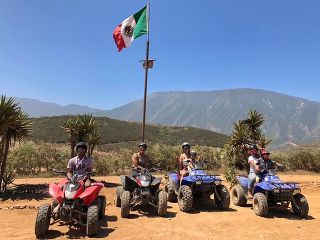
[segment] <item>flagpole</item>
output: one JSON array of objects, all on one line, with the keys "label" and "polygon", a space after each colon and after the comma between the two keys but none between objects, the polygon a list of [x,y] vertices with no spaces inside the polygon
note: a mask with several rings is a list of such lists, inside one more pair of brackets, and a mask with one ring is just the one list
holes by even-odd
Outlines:
[{"label": "flagpole", "polygon": [[146,58],[144,61],[143,65],[145,69],[145,74],[144,89],[144,93],[143,112],[143,117],[142,126],[141,141],[144,142],[145,140],[145,126],[146,112],[146,108],[147,90],[148,70],[149,67],[153,67],[149,65],[149,47],[150,43],[149,38],[149,27],[150,9],[150,3],[148,0],[147,5],[147,14],[146,12],[147,20],[147,33],[146,52]]}]

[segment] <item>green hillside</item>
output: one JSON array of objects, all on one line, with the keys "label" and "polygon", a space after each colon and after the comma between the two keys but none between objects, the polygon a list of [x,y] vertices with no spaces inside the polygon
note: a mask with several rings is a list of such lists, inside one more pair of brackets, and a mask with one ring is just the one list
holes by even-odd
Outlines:
[{"label": "green hillside", "polygon": [[[222,147],[228,136],[207,130],[190,127],[171,127],[156,125],[146,125],[145,138],[148,143],[164,143],[168,145],[178,145],[186,141],[190,142],[193,145],[204,145],[218,147]],[[138,142],[141,134],[141,124],[139,123],[129,122],[111,119],[106,117],[95,117],[102,134],[101,144],[108,144]],[[56,116],[54,117],[49,117],[33,118],[33,132],[30,138],[35,141],[40,141],[58,143],[64,143],[68,141],[68,134],[59,126],[71,116]]]}]

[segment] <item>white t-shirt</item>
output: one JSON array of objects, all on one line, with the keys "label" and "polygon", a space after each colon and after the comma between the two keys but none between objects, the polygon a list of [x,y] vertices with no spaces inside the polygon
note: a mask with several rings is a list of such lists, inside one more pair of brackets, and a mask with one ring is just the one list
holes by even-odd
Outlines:
[{"label": "white t-shirt", "polygon": [[253,164],[249,162],[254,162],[254,165],[256,165],[258,161],[260,158],[257,158],[253,156],[249,156],[248,161],[250,168],[250,173],[254,173],[256,172],[255,167],[256,166],[251,165]]},{"label": "white t-shirt", "polygon": [[69,170],[69,168],[72,169],[74,175],[75,174],[81,175],[86,173],[87,169],[92,168],[92,159],[86,156],[81,159],[80,160],[78,156],[75,157],[69,160],[67,167]]}]

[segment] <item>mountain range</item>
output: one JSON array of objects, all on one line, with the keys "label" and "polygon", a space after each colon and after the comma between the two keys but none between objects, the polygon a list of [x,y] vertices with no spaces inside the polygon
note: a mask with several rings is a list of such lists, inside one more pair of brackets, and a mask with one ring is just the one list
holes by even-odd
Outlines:
[{"label": "mountain range", "polygon": [[[233,89],[229,90],[201,91],[186,92],[176,91],[154,93],[148,96],[147,101],[147,109],[146,122],[153,124],[159,124],[171,126],[190,126],[214,131],[229,135],[232,131],[233,123],[246,118],[250,109],[256,109],[264,115],[265,121],[262,128],[266,135],[272,138],[274,145],[296,144],[310,142],[320,140],[320,103],[301,98],[264,90],[250,89]],[[111,110],[102,110],[90,108],[84,106],[74,105],[61,106],[53,103],[47,103],[32,99],[16,98],[20,103],[23,110],[33,117],[76,114],[91,113],[95,116],[103,116],[128,121],[141,121],[142,117],[143,103],[143,99],[134,101]]]}]

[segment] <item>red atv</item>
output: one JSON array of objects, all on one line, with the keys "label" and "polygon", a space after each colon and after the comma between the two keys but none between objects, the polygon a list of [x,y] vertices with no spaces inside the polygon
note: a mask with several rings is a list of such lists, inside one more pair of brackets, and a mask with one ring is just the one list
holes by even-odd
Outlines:
[{"label": "red atv", "polygon": [[[99,231],[99,224],[98,220],[104,218],[106,202],[105,196],[98,196],[100,190],[104,187],[103,183],[94,182],[90,183],[90,176],[94,175],[94,172],[89,172],[83,175],[74,175],[69,179],[64,179],[59,182],[61,183],[55,184],[51,183],[49,186],[49,193],[54,199],[52,205],[46,204],[40,206],[37,214],[35,226],[35,235],[38,237],[44,235],[48,231],[51,220],[53,218],[53,223],[57,221],[61,221],[68,224],[76,224],[86,227],[86,232],[88,236],[93,236]],[[56,173],[66,176],[66,171],[53,171]]]}]

